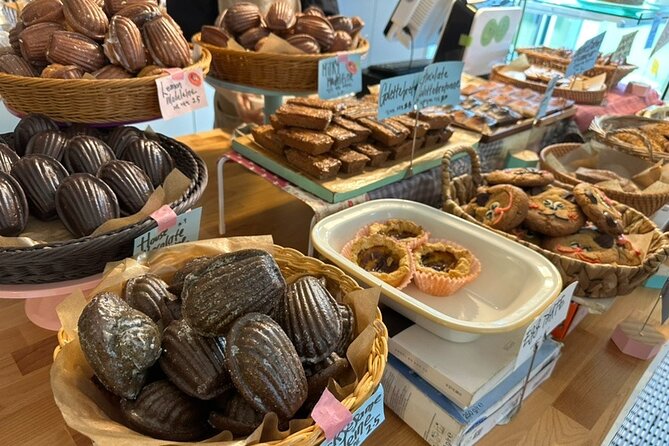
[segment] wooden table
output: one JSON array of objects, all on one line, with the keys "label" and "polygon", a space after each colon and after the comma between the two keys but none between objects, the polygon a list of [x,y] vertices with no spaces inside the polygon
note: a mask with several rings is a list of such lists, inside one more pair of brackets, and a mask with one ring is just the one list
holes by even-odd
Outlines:
[{"label": "wooden table", "polygon": [[[515,419],[507,425],[497,427],[478,444],[484,445],[569,445],[600,444],[630,393],[647,367],[647,363],[622,355],[609,339],[614,327],[635,309],[649,311],[657,292],[640,288],[632,294],[618,300],[611,310],[602,316],[589,315],[566,340],[562,356],[552,377],[530,396]],[[22,302],[0,301],[0,444],[16,446],[25,445],[91,445],[89,440],[67,428],[53,400],[49,385],[49,370],[53,349],[57,342],[54,333],[34,326],[25,317]],[[305,251],[312,212],[308,206],[237,165],[232,163],[225,166],[228,236],[272,233],[276,243]],[[423,440],[387,409],[386,421],[365,444],[377,446],[426,445]],[[218,130],[180,139],[195,149],[204,158],[212,173],[218,157],[229,147],[228,136]],[[217,194],[216,179],[210,175],[210,183],[200,203],[204,207],[201,238],[218,237]]]}]

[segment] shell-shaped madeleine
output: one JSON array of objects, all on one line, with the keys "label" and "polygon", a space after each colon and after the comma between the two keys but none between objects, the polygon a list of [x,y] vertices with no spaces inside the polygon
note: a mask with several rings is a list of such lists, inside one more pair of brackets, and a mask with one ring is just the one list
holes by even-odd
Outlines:
[{"label": "shell-shaped madeleine", "polygon": [[231,387],[232,383],[225,362],[225,346],[226,342],[224,337],[205,337],[196,333],[184,320],[172,322],[163,333],[163,352],[159,361],[160,366],[171,382],[188,395],[201,399],[208,400],[220,395]]},{"label": "shell-shaped madeleine", "polygon": [[98,177],[108,184],[118,198],[120,210],[122,216],[132,215],[140,211],[154,191],[154,189],[149,178],[143,170],[130,161],[120,160],[112,160],[102,165],[97,174]]},{"label": "shell-shaped madeleine", "polygon": [[335,32],[335,36],[332,44],[329,50],[330,52],[334,52],[345,51],[349,50],[352,45],[352,39],[350,35],[344,31],[339,30]]},{"label": "shell-shaped madeleine", "polygon": [[64,21],[63,6],[61,0],[33,0],[25,5],[21,10],[20,17],[21,20],[25,26],[29,26],[43,22],[51,22],[60,23]]},{"label": "shell-shaped madeleine", "polygon": [[104,0],[104,6],[103,8],[109,17],[111,17],[118,13],[122,10],[128,7],[138,5],[148,5],[156,7],[158,6],[158,2],[155,0]]},{"label": "shell-shaped madeleine", "polygon": [[167,380],[161,380],[149,384],[144,387],[135,400],[121,400],[121,413],[126,424],[134,430],[154,438],[170,441],[195,441],[203,439],[211,434],[211,430],[207,423],[207,414],[208,408],[206,404],[186,395],[175,386]]},{"label": "shell-shaped madeleine", "polygon": [[42,22],[25,28],[19,35],[19,43],[22,57],[29,62],[36,65],[42,65],[47,63],[46,55],[49,43],[52,36],[56,31],[65,31],[64,27],[60,23]]},{"label": "shell-shaped madeleine", "polygon": [[351,18],[347,16],[336,15],[334,16],[328,17],[328,20],[332,26],[335,31],[343,31],[350,35],[353,31],[353,22]]},{"label": "shell-shaped madeleine", "polygon": [[81,347],[87,361],[102,384],[112,393],[125,398],[136,398],[145,382],[147,371],[157,360],[161,351],[161,334],[157,325],[147,316],[131,307],[116,294],[108,292],[98,294],[85,306],[78,320],[78,334]]},{"label": "shell-shaped madeleine", "polygon": [[65,136],[68,138],[73,138],[77,136],[87,136],[94,137],[100,139],[102,138],[101,132],[95,127],[90,126],[82,123],[74,123],[64,129]]},{"label": "shell-shaped madeleine", "polygon": [[256,4],[247,2],[238,2],[228,9],[223,18],[224,28],[235,35],[239,35],[252,28],[260,26],[262,23],[262,17],[260,9]]},{"label": "shell-shaped madeleine", "polygon": [[283,31],[293,27],[296,22],[296,13],[294,5],[294,2],[286,0],[280,0],[274,2],[270,7],[265,17],[266,26],[273,31]]},{"label": "shell-shaped madeleine", "polygon": [[310,412],[318,401],[327,387],[330,379],[340,381],[350,369],[350,365],[348,361],[334,353],[319,363],[312,365],[305,369],[308,386],[308,397],[302,409]]},{"label": "shell-shaped madeleine", "polygon": [[209,423],[218,430],[229,431],[235,436],[248,436],[263,422],[263,415],[250,406],[240,394],[236,392],[230,396],[227,396],[218,406],[216,411],[211,412],[209,416]]},{"label": "shell-shaped madeleine", "polygon": [[161,16],[162,14],[158,7],[150,3],[137,3],[129,5],[118,11],[117,15],[129,18],[141,29],[145,23],[156,18]]},{"label": "shell-shaped madeleine", "polygon": [[286,39],[289,43],[299,49],[308,54],[315,54],[320,53],[321,49],[320,46],[315,38],[307,34],[296,34],[291,36]]},{"label": "shell-shaped madeleine", "polygon": [[9,30],[8,35],[10,45],[12,48],[14,53],[17,55],[21,54],[20,46],[18,37],[21,32],[26,28],[22,21],[17,21],[15,26]]},{"label": "shell-shaped madeleine", "polygon": [[129,142],[142,137],[142,132],[135,127],[129,126],[120,126],[113,129],[107,136],[106,141],[114,153],[117,158],[119,159]]},{"label": "shell-shaped madeleine", "polygon": [[170,284],[169,290],[177,296],[181,296],[185,279],[190,273],[198,273],[206,268],[213,258],[209,256],[200,256],[202,257],[197,257],[190,260],[175,273]]},{"label": "shell-shaped madeleine", "polygon": [[121,158],[134,163],[147,173],[153,186],[157,187],[162,184],[165,179],[174,167],[174,162],[171,156],[162,148],[158,142],[144,138],[140,138],[129,142],[122,153]]},{"label": "shell-shaped madeleine", "polygon": [[139,29],[131,19],[121,16],[116,16],[111,19],[106,37],[103,46],[105,54],[113,64],[119,65],[129,72],[136,72],[140,70],[147,64],[146,53],[141,34]]},{"label": "shell-shaped madeleine", "polygon": [[83,77],[84,71],[79,67],[75,65],[50,64],[43,69],[41,75],[42,78],[62,79],[80,79]]},{"label": "shell-shaped madeleine", "polygon": [[177,296],[173,295],[168,289],[168,285],[158,276],[151,274],[146,274],[129,279],[126,283],[124,293],[124,299],[130,306],[144,313],[163,328],[170,324],[172,321],[180,318],[180,313],[178,310]]},{"label": "shell-shaped madeleine", "polygon": [[230,374],[237,390],[254,409],[261,413],[275,412],[281,420],[289,420],[296,412],[307,398],[307,385],[305,373],[294,347],[280,326],[268,316],[260,313],[250,313],[236,320],[231,327],[227,337],[226,360]]},{"label": "shell-shaped madeleine", "polygon": [[9,175],[0,170],[0,236],[9,237],[18,236],[24,229],[27,223],[28,217],[28,206],[26,197],[19,183]]},{"label": "shell-shaped madeleine", "polygon": [[26,147],[26,155],[33,154],[40,154],[49,156],[59,161],[61,161],[68,142],[67,138],[61,131],[55,130],[45,130],[33,136],[29,141]]},{"label": "shell-shaped madeleine", "polygon": [[63,10],[66,22],[72,29],[94,40],[100,41],[104,38],[108,25],[108,19],[102,8],[92,0],[63,0]]},{"label": "shell-shaped madeleine", "polygon": [[0,58],[0,72],[20,76],[31,77],[35,77],[37,74],[34,68],[25,60],[22,57],[15,54],[3,54]]},{"label": "shell-shaped madeleine", "polygon": [[12,148],[4,142],[0,142],[0,172],[3,172],[7,174],[10,174],[13,164],[17,162],[20,158]]},{"label": "shell-shaped madeleine", "polygon": [[351,18],[353,29],[350,36],[355,37],[361,31],[365,24],[361,17],[357,16],[355,16]]},{"label": "shell-shaped madeleine", "polygon": [[335,350],[336,354],[346,359],[346,353],[349,346],[355,338],[356,332],[356,323],[355,316],[351,308],[347,305],[342,305],[338,304],[338,312],[339,312],[342,325],[340,341],[339,341]]},{"label": "shell-shaped madeleine", "polygon": [[22,158],[13,165],[11,175],[18,180],[26,195],[28,201],[31,214],[42,220],[49,220],[56,218],[56,207],[55,200],[56,192],[62,182],[68,175],[67,170],[56,160],[51,157],[42,155],[27,155]]},{"label": "shell-shaped madeleine", "polygon": [[174,24],[172,20],[164,16],[161,16],[147,22],[143,25],[143,35],[145,44],[155,65],[163,67],[170,67],[183,68],[187,66],[191,63],[191,53],[188,43],[180,30]]},{"label": "shell-shaped madeleine", "polygon": [[318,16],[323,18],[327,18],[325,14],[321,8],[317,6],[310,6],[303,10],[303,15],[311,15]]},{"label": "shell-shaped madeleine", "polygon": [[72,32],[62,31],[58,31],[53,33],[47,52],[47,60],[51,63],[55,63],[65,65],[76,65],[86,72],[92,72],[97,70],[104,66],[106,62],[102,47],[94,41],[84,35]]},{"label": "shell-shaped madeleine", "polygon": [[70,232],[77,237],[84,237],[91,234],[101,225],[111,219],[118,218],[120,214],[118,202],[112,190],[103,181],[88,173],[79,173],[71,175],[62,182],[56,193],[56,207],[59,218]]},{"label": "shell-shaped madeleine", "polygon": [[63,164],[70,173],[87,173],[95,175],[103,164],[116,158],[110,147],[101,140],[95,137],[86,135],[79,135],[70,139],[63,156]]},{"label": "shell-shaped madeleine", "polygon": [[29,140],[36,134],[46,130],[59,130],[58,125],[51,119],[46,116],[37,114],[31,114],[22,119],[17,125],[14,130],[14,148],[20,157],[25,153],[25,151]]},{"label": "shell-shaped madeleine", "polygon": [[260,27],[256,27],[250,29],[246,31],[238,37],[238,43],[245,48],[250,50],[254,50],[256,45],[260,40],[269,35],[269,30],[265,28]]},{"label": "shell-shaped madeleine", "polygon": [[90,74],[95,78],[103,80],[104,79],[127,79],[135,77],[133,74],[128,72],[122,67],[116,65],[108,64]]},{"label": "shell-shaped madeleine", "polygon": [[202,42],[221,47],[227,47],[227,44],[230,37],[223,29],[213,26],[204,25],[201,30],[201,38]]},{"label": "shell-shaped madeleine", "polygon": [[306,275],[289,285],[274,314],[277,321],[292,342],[302,362],[314,364],[326,359],[336,348],[340,340],[342,325],[336,301],[317,278]]},{"label": "shell-shaped madeleine", "polygon": [[313,15],[303,15],[296,20],[295,30],[297,34],[308,34],[315,38],[319,44],[323,52],[328,51],[334,40],[334,30],[328,19]]},{"label": "shell-shaped madeleine", "polygon": [[234,320],[243,315],[252,312],[272,313],[285,290],[285,282],[277,264],[271,255],[265,251],[254,249],[246,249],[214,257],[204,270],[199,270],[188,275],[184,282],[182,294],[182,312],[184,317],[193,328],[201,334],[209,336],[219,336],[225,334],[227,328]]}]

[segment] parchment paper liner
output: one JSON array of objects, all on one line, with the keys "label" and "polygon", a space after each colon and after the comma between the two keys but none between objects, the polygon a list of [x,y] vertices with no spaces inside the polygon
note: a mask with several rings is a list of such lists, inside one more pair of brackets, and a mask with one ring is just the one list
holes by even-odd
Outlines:
[{"label": "parchment paper liner", "polygon": [[[82,354],[76,331],[78,318],[87,300],[80,291],[66,298],[58,308],[58,314],[67,338],[72,339],[58,354],[51,369],[51,385],[55,400],[67,424],[72,428],[92,439],[97,446],[150,446],[180,444],[189,445],[198,443],[186,442],[173,442],[149,438],[133,431],[116,421],[119,417],[117,412],[91,380],[93,373]],[[177,270],[191,258],[218,254],[246,248],[258,248],[273,252],[271,236],[260,236],[208,240],[177,245],[161,249],[130,259],[108,265],[102,281],[90,295],[103,291],[121,291],[124,282],[128,279],[150,271],[169,281]],[[338,383],[331,380],[328,387],[340,400],[353,392],[360,378],[367,372],[369,357],[376,334],[371,322],[375,320],[380,290],[376,288],[351,292],[342,300],[351,307],[355,315],[357,336],[347,350],[347,357],[355,374],[354,382]],[[272,413],[266,416],[261,426],[249,437],[233,441],[229,432],[224,432],[201,443],[223,446],[255,445],[261,442],[280,440],[313,424],[311,419],[291,420],[288,431],[279,431],[277,416]]]},{"label": "parchment paper liner", "polygon": [[453,294],[461,288],[476,279],[479,275],[481,271],[481,265],[479,260],[467,249],[455,243],[445,240],[430,240],[430,243],[442,243],[459,250],[466,250],[471,256],[471,263],[469,273],[464,277],[458,278],[449,276],[444,273],[440,273],[425,267],[421,268],[417,263],[415,258],[416,254],[412,253],[416,267],[414,272],[413,279],[414,284],[422,291],[433,296],[448,296]]}]

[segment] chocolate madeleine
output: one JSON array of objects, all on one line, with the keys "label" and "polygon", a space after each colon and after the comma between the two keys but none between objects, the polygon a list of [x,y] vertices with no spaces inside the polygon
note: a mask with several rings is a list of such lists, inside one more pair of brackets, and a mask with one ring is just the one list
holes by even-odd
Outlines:
[{"label": "chocolate madeleine", "polygon": [[14,27],[10,29],[8,33],[8,37],[10,45],[13,50],[14,54],[19,55],[21,54],[19,41],[18,37],[20,34],[26,27],[21,21],[18,21]]},{"label": "chocolate madeleine", "polygon": [[139,29],[130,18],[120,16],[116,16],[111,19],[103,46],[104,52],[107,57],[113,64],[121,66],[129,72],[137,72],[147,65],[146,50],[142,41],[142,36]]},{"label": "chocolate madeleine", "polygon": [[147,370],[157,361],[161,351],[161,334],[156,324],[147,316],[131,307],[116,294],[107,292],[98,294],[86,305],[79,318],[78,325],[79,339],[84,356],[98,378],[108,390],[121,397],[132,399],[137,397],[145,381]]},{"label": "chocolate madeleine", "polygon": [[73,30],[90,38],[99,41],[103,40],[108,27],[108,19],[102,8],[92,0],[63,0],[63,10],[66,22]]},{"label": "chocolate madeleine", "polygon": [[53,34],[58,31],[64,31],[65,29],[61,24],[48,22],[43,22],[28,27],[19,34],[19,43],[22,57],[27,61],[34,65],[43,65],[47,64],[46,54],[50,40]]},{"label": "chocolate madeleine", "polygon": [[104,4],[103,9],[108,16],[111,17],[115,15],[124,9],[136,5],[149,5],[153,6],[157,8],[158,4],[157,0],[104,0]]},{"label": "chocolate madeleine", "polygon": [[27,27],[39,23],[45,22],[62,23],[64,20],[63,5],[61,0],[33,0],[25,5],[21,10],[20,17],[22,23]]},{"label": "chocolate madeleine", "polygon": [[25,155],[36,154],[40,154],[49,156],[59,161],[61,161],[68,142],[67,138],[61,131],[55,130],[45,130],[33,136],[29,141],[26,147]]},{"label": "chocolate madeleine", "polygon": [[121,400],[121,413],[125,424],[136,431],[154,438],[170,441],[195,441],[204,439],[212,434],[211,428],[207,423],[207,405],[182,393],[179,389],[167,380],[161,380],[149,384],[143,388],[135,400]]},{"label": "chocolate madeleine", "polygon": [[12,148],[4,142],[0,142],[0,172],[3,172],[10,175],[12,167],[20,158]]},{"label": "chocolate madeleine", "polygon": [[56,193],[56,209],[60,219],[68,230],[76,237],[84,237],[89,235],[102,224],[111,219],[118,218],[120,213],[117,199],[113,192],[103,181],[88,173],[76,173],[63,180]]},{"label": "chocolate madeleine", "polygon": [[287,290],[280,302],[274,315],[275,319],[283,329],[295,347],[301,362],[315,364],[327,358],[335,349],[341,337],[341,331],[342,325],[336,301],[317,278],[309,276],[305,276],[288,285]]},{"label": "chocolate madeleine", "polygon": [[43,115],[35,114],[31,114],[21,120],[14,129],[14,148],[18,155],[22,156],[25,152],[29,140],[36,134],[46,130],[53,130],[58,131],[59,129],[58,125],[51,119]]},{"label": "chocolate madeleine", "polygon": [[269,31],[265,28],[259,27],[255,27],[257,28],[252,28],[246,31],[237,38],[238,43],[248,50],[254,50],[258,42],[265,37],[269,36]]},{"label": "chocolate madeleine", "polygon": [[319,44],[322,52],[326,52],[330,49],[335,37],[334,30],[328,20],[319,16],[309,15],[302,15],[297,20],[295,27],[296,34],[305,34],[313,36]]},{"label": "chocolate madeleine", "polygon": [[346,353],[349,346],[355,338],[356,332],[356,323],[355,316],[351,308],[347,305],[338,304],[338,310],[342,324],[341,335],[340,340],[335,350],[336,354],[346,359]]},{"label": "chocolate madeleine", "polygon": [[329,49],[330,52],[335,52],[346,51],[350,49],[352,45],[352,39],[349,34],[343,31],[335,31],[333,42]]},{"label": "chocolate madeleine", "polygon": [[352,24],[353,28],[351,34],[351,36],[355,39],[364,26],[365,24],[361,17],[357,16],[352,16],[351,19]]},{"label": "chocolate madeleine", "polygon": [[247,436],[254,432],[257,427],[261,424],[264,418],[262,414],[249,405],[243,397],[239,393],[235,392],[232,396],[226,397],[224,401],[219,409],[210,413],[208,423],[215,428],[224,431],[230,431],[235,437],[242,436]]},{"label": "chocolate madeleine", "polygon": [[86,72],[93,72],[103,67],[106,62],[102,47],[94,41],[84,35],[72,32],[62,31],[58,31],[53,33],[47,52],[47,58],[48,62],[64,65],[76,65]]},{"label": "chocolate madeleine", "polygon": [[68,175],[67,170],[57,161],[49,156],[39,155],[27,155],[22,158],[13,165],[11,175],[18,180],[26,195],[28,202],[31,214],[37,218],[43,220],[50,220],[56,218],[56,209],[55,198],[57,189]]},{"label": "chocolate madeleine", "polygon": [[303,15],[313,15],[318,16],[323,18],[327,18],[325,14],[321,8],[317,6],[310,6],[303,10]]},{"label": "chocolate madeleine", "polygon": [[327,387],[331,379],[338,381],[342,379],[351,369],[349,361],[334,353],[319,363],[305,368],[305,372],[308,385],[308,396],[302,409],[309,413],[311,412]]},{"label": "chocolate madeleine", "polygon": [[24,230],[28,220],[28,206],[26,197],[19,183],[7,173],[0,171],[0,236],[7,237],[12,237],[17,236]]},{"label": "chocolate madeleine", "polygon": [[22,57],[15,54],[5,54],[0,57],[0,72],[1,72],[13,75],[28,77],[35,77],[37,74],[34,68],[26,61]]},{"label": "chocolate madeleine", "polygon": [[279,325],[267,315],[256,313],[250,313],[236,320],[227,335],[226,360],[235,387],[248,403],[257,411],[263,414],[274,411],[281,420],[288,420],[296,413],[307,397],[307,384],[306,377],[295,348]]},{"label": "chocolate madeleine", "polygon": [[161,16],[162,14],[159,8],[153,4],[142,2],[143,3],[132,4],[125,7],[119,11],[116,15],[126,17],[132,20],[138,28],[142,28],[145,23],[156,18]]},{"label": "chocolate madeleine", "polygon": [[70,173],[88,173],[92,175],[96,175],[101,166],[107,162],[115,159],[114,154],[109,146],[101,140],[91,136],[82,135],[71,138],[63,155],[63,164]]},{"label": "chocolate madeleine", "polygon": [[129,79],[135,76],[131,73],[130,73],[120,66],[108,64],[90,74],[95,78],[103,80],[106,79]]},{"label": "chocolate madeleine", "polygon": [[184,319],[199,333],[206,336],[219,336],[225,334],[227,328],[238,317],[251,312],[263,312],[269,314],[273,312],[285,290],[285,282],[277,264],[270,254],[261,250],[249,249],[232,252],[215,257],[205,269],[192,272],[185,278],[182,294],[182,311]]},{"label": "chocolate madeleine", "polygon": [[41,75],[39,75],[43,78],[62,79],[81,79],[84,73],[82,69],[74,65],[70,65],[50,64],[43,69]]},{"label": "chocolate madeleine", "polygon": [[111,160],[102,165],[97,174],[114,192],[118,199],[121,215],[124,216],[132,215],[140,211],[154,191],[150,179],[143,170],[131,162],[122,160]]},{"label": "chocolate madeleine", "polygon": [[330,23],[332,27],[335,31],[340,31],[344,32],[348,35],[353,34],[353,22],[351,18],[347,16],[335,15],[336,16],[331,16],[327,18]]},{"label": "chocolate madeleine", "polygon": [[200,256],[202,257],[197,257],[190,260],[181,268],[175,273],[170,284],[169,289],[172,293],[178,296],[181,296],[185,279],[190,273],[198,273],[206,268],[212,260],[212,257],[208,256]]},{"label": "chocolate madeleine", "polygon": [[167,284],[158,276],[151,274],[146,274],[129,279],[126,284],[123,299],[133,308],[147,315],[161,328],[167,327],[171,322],[180,318],[179,310],[178,297],[169,292]]},{"label": "chocolate madeleine", "polygon": [[135,127],[129,126],[120,126],[113,129],[107,136],[106,141],[114,153],[117,158],[119,158],[129,143],[142,137],[143,133]]},{"label": "chocolate madeleine", "polygon": [[164,331],[162,344],[163,352],[159,361],[160,366],[171,382],[186,394],[199,399],[208,400],[220,395],[233,386],[225,362],[225,348],[226,342],[224,337],[203,337],[196,333],[184,320],[172,322]]},{"label": "chocolate madeleine", "polygon": [[153,186],[157,187],[162,184],[165,179],[174,167],[174,162],[171,156],[162,148],[158,142],[144,138],[139,138],[131,141],[126,145],[126,149],[122,153],[121,158],[132,162],[146,172],[150,179]]},{"label": "chocolate madeleine", "polygon": [[297,34],[290,36],[286,39],[288,43],[297,48],[308,54],[317,54],[321,52],[321,48],[317,40],[313,37],[307,34]]},{"label": "chocolate madeleine", "polygon": [[226,30],[227,30],[235,35],[239,35],[252,28],[260,26],[262,23],[262,18],[260,9],[256,4],[247,2],[238,2],[228,9],[223,18],[223,22]]},{"label": "chocolate madeleine", "polygon": [[90,126],[82,123],[74,123],[67,127],[63,130],[67,138],[73,138],[77,136],[86,136],[93,137],[98,139],[102,139],[102,135],[100,131],[95,127]]},{"label": "chocolate madeleine", "polygon": [[215,26],[206,25],[201,28],[201,41],[212,45],[224,48],[227,47],[227,43],[231,37],[222,29]]},{"label": "chocolate madeleine", "polygon": [[271,5],[265,17],[265,21],[268,28],[273,31],[284,31],[293,27],[296,22],[296,12],[294,6],[294,2],[286,0],[278,0]]},{"label": "chocolate madeleine", "polygon": [[166,68],[183,68],[191,64],[191,53],[188,43],[182,33],[174,24],[172,20],[164,16],[160,16],[144,24],[142,29],[145,45],[154,64]]}]

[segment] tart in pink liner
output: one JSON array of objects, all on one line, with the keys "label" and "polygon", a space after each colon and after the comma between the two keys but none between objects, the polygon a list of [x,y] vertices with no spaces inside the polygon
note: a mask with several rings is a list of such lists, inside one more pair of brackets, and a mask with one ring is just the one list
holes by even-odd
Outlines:
[{"label": "tart in pink liner", "polygon": [[451,295],[467,284],[473,281],[481,273],[481,266],[479,260],[468,250],[452,242],[437,240],[425,244],[415,249],[412,253],[415,269],[413,280],[415,284],[421,291],[434,296],[447,296]]},{"label": "tart in pink liner", "polygon": [[378,234],[386,236],[396,240],[400,243],[405,244],[411,250],[427,242],[429,234],[423,227],[411,221],[398,219],[388,219],[390,220],[376,222],[369,224],[359,231],[356,237]]},{"label": "tart in pink liner", "polygon": [[407,246],[391,238],[378,234],[359,237],[346,244],[341,251],[342,255],[371,274],[390,285],[398,289],[402,289],[410,283],[414,271],[414,267],[411,253]]}]

